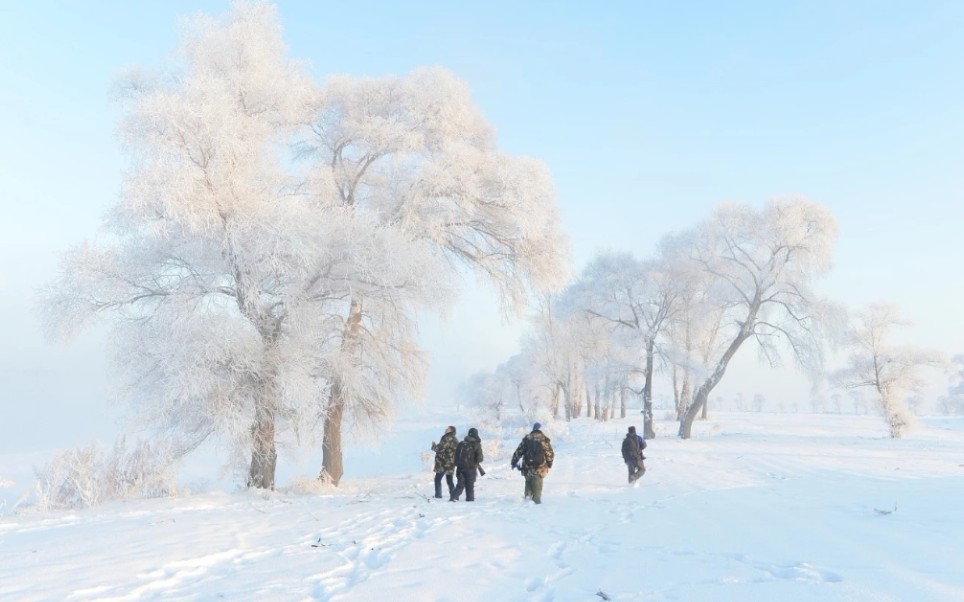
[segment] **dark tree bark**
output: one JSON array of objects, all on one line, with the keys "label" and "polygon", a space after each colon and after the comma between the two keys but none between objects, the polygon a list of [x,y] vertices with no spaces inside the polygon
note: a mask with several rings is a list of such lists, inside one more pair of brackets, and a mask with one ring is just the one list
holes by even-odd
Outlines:
[{"label": "dark tree bark", "polygon": [[252,458],[246,486],[273,490],[275,485],[275,476],[277,457],[275,442],[275,417],[274,400],[262,395],[256,400],[255,421],[252,429],[253,433]]},{"label": "dark tree bark", "polygon": [[751,307],[751,313],[743,324],[737,336],[730,344],[722,356],[714,371],[698,389],[694,395],[694,400],[687,409],[680,423],[679,438],[690,439],[692,431],[692,425],[696,417],[705,407],[709,394],[720,381],[724,375],[729,362],[742,344],[746,340],[752,335],[752,328],[759,305],[758,298]]},{"label": "dark tree bark", "polygon": [[[347,401],[342,383],[339,378],[335,378],[331,390],[325,421],[322,448],[323,454],[321,470],[318,479],[338,486],[343,475],[342,425]],[[360,299],[353,297],[351,304],[342,339],[342,351],[348,353],[354,353],[357,346],[362,317],[362,303]]]}]

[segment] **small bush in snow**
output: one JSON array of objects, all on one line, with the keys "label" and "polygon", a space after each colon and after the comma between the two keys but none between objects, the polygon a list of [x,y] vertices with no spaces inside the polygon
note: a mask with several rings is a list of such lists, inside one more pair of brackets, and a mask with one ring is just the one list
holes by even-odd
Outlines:
[{"label": "small bush in snow", "polygon": [[167,444],[140,440],[132,449],[128,450],[125,438],[120,438],[110,452],[104,452],[95,442],[83,447],[58,452],[50,463],[34,471],[38,481],[35,486],[35,507],[41,511],[63,508],[89,508],[104,501],[167,496],[176,494],[176,485],[173,470],[174,455]]}]

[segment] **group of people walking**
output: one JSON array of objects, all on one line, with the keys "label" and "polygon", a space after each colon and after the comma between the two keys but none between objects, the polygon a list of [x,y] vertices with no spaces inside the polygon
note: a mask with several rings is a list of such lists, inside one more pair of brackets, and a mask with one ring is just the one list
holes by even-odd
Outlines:
[{"label": "group of people walking", "polygon": [[[434,472],[435,498],[442,499],[442,480],[446,481],[450,502],[458,501],[464,491],[466,501],[471,502],[475,500],[475,483],[479,475],[485,476],[485,472],[481,465],[484,459],[479,433],[476,428],[470,428],[464,440],[458,441],[455,426],[448,426],[440,440],[431,444],[431,448],[435,453]],[[524,497],[540,505],[544,479],[553,465],[554,453],[550,439],[541,430],[541,423],[535,422],[531,430],[518,445],[511,458],[511,469],[519,469],[525,480]],[[636,434],[635,426],[630,426],[622,445],[622,455],[629,471],[629,483],[634,484],[645,472],[643,449],[647,448],[645,440]]]},{"label": "group of people walking", "polygon": [[[464,490],[467,501],[474,501],[474,485],[479,474],[485,474],[481,464],[484,458],[480,437],[476,428],[470,428],[465,438],[461,441],[457,441],[455,426],[448,426],[440,441],[431,445],[432,449],[435,453],[435,498],[442,499],[442,479],[446,479],[449,495],[449,501],[457,502]],[[457,480],[453,483],[453,472]]]}]

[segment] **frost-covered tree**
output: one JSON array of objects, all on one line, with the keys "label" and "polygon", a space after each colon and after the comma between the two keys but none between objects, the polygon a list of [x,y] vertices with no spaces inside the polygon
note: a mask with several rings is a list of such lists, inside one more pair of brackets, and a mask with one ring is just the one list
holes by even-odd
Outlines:
[{"label": "frost-covered tree", "polygon": [[[667,237],[662,243],[662,270],[668,279],[672,280],[678,293],[674,302],[675,309],[665,328],[666,343],[662,352],[672,367],[671,372],[677,421],[682,421],[685,411],[693,401],[693,383],[706,378],[711,357],[722,352],[721,324],[727,309],[725,305],[718,304],[709,275],[695,269],[688,257],[680,253],[681,243],[677,237]],[[704,419],[707,404],[703,404]]]},{"label": "frost-covered tree", "polygon": [[643,374],[644,427],[646,438],[654,438],[652,403],[653,372],[657,353],[657,341],[672,318],[680,291],[672,277],[660,270],[658,264],[639,260],[627,253],[607,253],[597,257],[587,265],[578,279],[566,291],[564,303],[569,312],[583,313],[592,321],[600,323],[612,337],[613,344],[625,348],[629,357],[639,358],[638,370]]},{"label": "frost-covered tree", "polygon": [[693,421],[707,402],[710,393],[721,381],[731,360],[747,340],[755,340],[762,356],[772,364],[779,361],[781,343],[789,346],[795,358],[807,366],[817,366],[821,361],[822,315],[824,308],[811,288],[812,280],[829,270],[837,224],[829,211],[809,201],[796,199],[769,202],[760,212],[744,205],[725,204],[693,231],[668,241],[667,251],[672,254],[676,265],[687,266],[697,274],[708,292],[710,303],[724,311],[717,335],[723,343],[721,352],[713,354],[706,366],[706,372],[681,420],[679,436],[690,438]]},{"label": "frost-covered tree", "polygon": [[579,388],[577,372],[582,370],[578,339],[578,329],[571,321],[558,317],[556,296],[543,294],[530,318],[531,332],[523,342],[523,351],[532,357],[535,371],[534,377],[541,384],[546,395],[549,414],[554,418],[558,418],[562,409],[568,421],[573,415],[575,391]]},{"label": "frost-covered tree", "polygon": [[893,328],[909,324],[900,315],[898,308],[891,304],[878,303],[870,305],[856,313],[856,321],[849,334],[850,353],[846,361],[846,367],[835,374],[835,381],[847,389],[860,392],[867,390],[879,405],[887,421],[891,437],[900,438],[915,422],[914,417],[907,404],[907,396],[919,391],[925,384],[920,371],[926,367],[938,368],[944,364],[944,357],[939,351],[919,348],[908,345],[894,345],[887,340]]},{"label": "frost-covered tree", "polygon": [[250,449],[249,486],[273,487],[278,436],[310,436],[319,415],[323,420],[324,477],[337,485],[343,472],[341,442],[343,420],[380,420],[389,414],[396,399],[417,394],[426,366],[415,337],[417,311],[441,309],[450,301],[459,266],[468,266],[498,288],[507,309],[519,308],[530,290],[550,287],[562,279],[564,248],[548,173],[540,162],[499,153],[491,130],[469,99],[466,86],[443,70],[423,70],[405,78],[334,78],[320,91],[287,56],[272,6],[240,3],[226,20],[195,18],[185,33],[178,61],[164,74],[133,73],[119,86],[127,100],[121,134],[131,160],[120,202],[110,213],[102,243],[78,246],[65,257],[62,277],[47,289],[45,305],[52,331],[68,334],[92,317],[111,314],[118,329],[118,364],[127,377],[126,396],[141,400],[147,420],[197,442],[214,432]]},{"label": "frost-covered tree", "polygon": [[498,430],[508,427],[515,429],[531,423],[535,420],[544,420],[548,415],[548,406],[546,392],[533,362],[534,356],[525,349],[498,366],[494,372],[480,372],[473,375],[462,385],[460,395],[469,405],[477,410],[482,423]]},{"label": "frost-covered tree", "polygon": [[[511,390],[505,398],[516,400],[506,406],[517,406],[520,412],[529,419],[559,418],[562,410],[567,421],[580,416],[589,398],[594,398],[593,391],[605,389],[604,381],[613,387],[617,378],[612,375],[619,361],[610,356],[605,332],[581,315],[559,319],[555,300],[551,294],[540,295],[530,319],[530,332],[523,338],[521,351],[496,369],[497,381]],[[471,400],[477,398],[478,393],[471,390],[472,383],[479,383],[479,389],[492,389],[489,373],[480,373],[469,380],[464,394]],[[477,401],[475,405],[486,405]]]},{"label": "frost-covered tree", "polygon": [[[458,270],[466,268],[496,287],[507,309],[520,310],[531,291],[548,289],[560,284],[564,276],[565,243],[559,232],[559,219],[548,172],[542,163],[529,158],[509,156],[495,146],[493,131],[471,100],[467,86],[444,69],[421,69],[405,77],[360,78],[334,77],[315,99],[309,135],[301,145],[302,155],[313,163],[311,188],[326,191],[327,200],[418,246],[428,247],[438,257],[447,262],[454,282]],[[342,447],[343,421],[366,417],[370,408],[385,408],[397,395],[391,388],[370,386],[364,396],[358,387],[349,387],[347,376],[335,371],[328,395],[325,418],[321,479],[337,484],[343,474]],[[374,309],[364,290],[355,291],[343,316],[340,338],[341,365],[364,364],[367,347],[365,329]]]},{"label": "frost-covered tree", "polygon": [[346,372],[338,339],[353,296],[378,299],[380,344],[351,369],[378,376],[383,382],[406,381],[419,374],[418,355],[405,348],[406,339],[397,334],[413,330],[405,307],[443,296],[442,268],[431,249],[333,201],[325,190],[305,185],[306,176],[293,170],[290,151],[311,116],[316,90],[299,65],[288,59],[273,7],[265,4],[238,4],[224,20],[198,17],[188,23],[176,63],[162,73],[133,72],[121,82],[125,113],[119,130],[130,161],[119,202],[110,210],[101,240],[74,248],[64,258],[60,278],[46,289],[44,305],[52,332],[68,334],[97,316],[109,316],[116,329],[116,361],[126,384],[123,396],[138,402],[146,421],[196,443],[213,433],[228,438],[251,454],[246,484],[266,489],[274,486],[278,437],[308,432],[318,413],[318,402]]},{"label": "frost-covered tree", "polygon": [[618,396],[621,406],[621,416],[625,418],[627,393],[632,390],[630,384],[637,385],[641,394],[642,386],[637,382],[642,371],[639,360],[639,348],[625,340],[635,338],[622,331],[615,331],[611,325],[582,312],[569,317],[573,348],[578,355],[577,369],[581,371],[581,379],[585,386],[587,416],[600,420],[609,420],[613,411]]},{"label": "frost-covered tree", "polygon": [[462,385],[460,394],[470,407],[474,408],[482,417],[495,423],[501,423],[513,402],[513,384],[504,370],[498,369],[494,372],[480,372],[473,375]]}]

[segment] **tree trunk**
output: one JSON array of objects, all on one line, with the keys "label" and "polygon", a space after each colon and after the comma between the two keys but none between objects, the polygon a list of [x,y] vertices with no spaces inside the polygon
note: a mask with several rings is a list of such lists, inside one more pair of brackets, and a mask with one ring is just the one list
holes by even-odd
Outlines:
[{"label": "tree trunk", "polygon": [[655,433],[653,421],[652,394],[652,387],[654,363],[655,344],[655,340],[651,338],[647,342],[644,392],[643,397],[644,407],[643,411],[644,415],[644,439],[655,439]]},{"label": "tree trunk", "polygon": [[625,384],[620,387],[620,412],[621,410],[620,418],[625,419],[627,415],[627,403],[626,388]]},{"label": "tree trunk", "polygon": [[317,479],[338,486],[344,473],[343,460],[342,437],[341,427],[344,415],[345,399],[339,378],[332,386],[330,402],[325,418],[322,448],[323,455],[322,462],[322,468]]},{"label": "tree trunk", "polygon": [[252,456],[247,483],[247,487],[251,487],[274,490],[275,485],[275,476],[277,456],[275,441],[275,400],[273,396],[268,399],[269,390],[263,390],[255,401],[255,420],[252,430],[253,437],[252,446]]},{"label": "tree trunk", "polygon": [[744,341],[753,333],[748,325],[755,316],[755,312],[752,312],[735,339],[731,343],[722,356],[714,371],[699,388],[694,395],[694,401],[687,409],[680,423],[679,437],[683,439],[690,439],[692,430],[692,424],[696,417],[702,410],[706,403],[710,393],[722,378],[730,361]]},{"label": "tree trunk", "polygon": [[277,456],[275,440],[276,430],[277,405],[280,392],[277,380],[277,372],[275,366],[275,352],[277,343],[276,330],[266,327],[261,329],[262,337],[265,342],[265,354],[263,360],[262,373],[258,375],[256,381],[255,416],[252,428],[252,457],[246,484],[249,487],[274,490]]},{"label": "tree trunk", "polygon": [[[341,378],[336,375],[333,380],[330,397],[325,419],[322,448],[323,454],[322,467],[318,479],[338,486],[343,473],[342,425],[347,401]],[[357,347],[357,342],[362,316],[362,301],[358,298],[352,298],[348,317],[345,327],[341,344],[342,353],[355,354]]]},{"label": "tree trunk", "polygon": [[565,412],[565,418],[566,422],[570,422],[572,418],[572,406],[570,390],[567,376],[567,384],[562,386],[562,393],[564,397],[563,403],[563,407]]},{"label": "tree trunk", "polygon": [[574,383],[572,389],[572,402],[573,406],[572,413],[572,418],[577,419],[581,417],[582,407],[582,403],[581,396],[582,398],[581,386],[579,383],[577,378],[573,378]]},{"label": "tree trunk", "polygon": [[279,325],[257,314],[252,320],[260,334],[264,345],[264,349],[260,371],[254,378],[255,397],[254,402],[254,422],[251,428],[252,440],[252,457],[246,484],[249,487],[273,490],[275,486],[277,455],[275,439],[276,435],[276,422],[280,392],[277,373],[277,348]]},{"label": "tree trunk", "polygon": [[261,291],[249,272],[238,265],[231,240],[227,238],[225,255],[232,261],[236,290],[236,300],[239,311],[259,333],[263,346],[263,353],[259,372],[252,376],[252,385],[255,392],[254,406],[255,414],[251,429],[252,441],[252,458],[246,483],[247,487],[274,490],[277,455],[275,442],[277,410],[280,392],[277,380],[277,345],[280,332],[280,324],[269,317],[262,304]]},{"label": "tree trunk", "polygon": [[906,410],[897,402],[893,398],[893,396],[882,391],[879,385],[876,388],[881,401],[881,406],[886,417],[891,438],[901,438],[906,430],[911,426],[911,420]]},{"label": "tree trunk", "polygon": [[683,439],[689,439],[692,435],[692,425],[696,415],[705,404],[710,391],[712,387],[708,387],[709,380],[704,385],[699,388],[694,396],[693,402],[688,408],[683,417],[680,423],[679,437]]},{"label": "tree trunk", "polygon": [[690,378],[688,372],[684,372],[679,397],[676,408],[678,421],[682,420],[685,411],[689,406],[692,400],[692,391]]},{"label": "tree trunk", "polygon": [[582,416],[583,404],[584,386],[578,373],[574,375],[574,403],[573,418],[579,418]]}]

